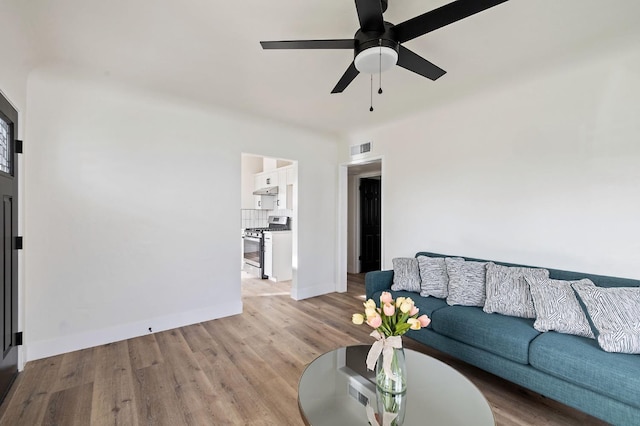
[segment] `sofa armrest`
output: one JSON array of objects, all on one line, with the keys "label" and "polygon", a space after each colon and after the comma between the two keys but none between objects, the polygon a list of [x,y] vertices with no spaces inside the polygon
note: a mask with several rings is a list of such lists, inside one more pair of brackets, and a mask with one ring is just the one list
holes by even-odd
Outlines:
[{"label": "sofa armrest", "polygon": [[386,270],[384,271],[374,271],[366,273],[365,278],[365,283],[366,295],[367,299],[372,298],[372,295],[377,292],[390,289],[393,282],[393,270]]}]

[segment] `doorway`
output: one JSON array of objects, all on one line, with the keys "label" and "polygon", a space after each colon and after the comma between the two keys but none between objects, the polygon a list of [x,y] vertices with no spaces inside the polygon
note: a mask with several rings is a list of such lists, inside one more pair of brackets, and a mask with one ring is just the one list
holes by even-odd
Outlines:
[{"label": "doorway", "polygon": [[[257,154],[241,153],[241,226],[242,230],[241,285],[243,295],[281,295],[284,291],[293,298],[297,292],[297,248],[298,162],[294,160],[269,157]],[[253,263],[247,257],[247,249],[256,254]]]},{"label": "doorway", "polygon": [[345,233],[339,239],[341,257],[340,268],[339,285],[346,290],[346,273],[354,274],[381,269],[383,256],[382,220],[383,216],[383,188],[382,159],[373,159],[366,162],[342,165],[340,179],[340,197],[344,200],[340,209],[341,230]]},{"label": "doorway", "polygon": [[381,266],[381,261],[380,257],[381,253],[381,180],[379,176],[372,178],[361,178],[359,187],[360,233],[360,248],[359,253],[360,273],[379,270]]},{"label": "doorway", "polygon": [[0,193],[2,201],[2,225],[1,229],[2,253],[3,258],[0,262],[0,277],[2,277],[2,287],[0,291],[0,323],[2,327],[2,342],[0,356],[0,401],[5,397],[18,372],[18,345],[22,343],[18,341],[18,258],[17,254],[18,244],[18,183],[17,150],[18,112],[0,92]]}]

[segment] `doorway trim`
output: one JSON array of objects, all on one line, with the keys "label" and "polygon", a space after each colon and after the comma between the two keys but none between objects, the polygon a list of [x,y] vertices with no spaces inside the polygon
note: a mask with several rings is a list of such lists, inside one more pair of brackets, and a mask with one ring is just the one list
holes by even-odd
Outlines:
[{"label": "doorway trim", "polygon": [[384,268],[384,211],[385,165],[383,156],[375,156],[364,159],[354,160],[339,164],[338,183],[338,216],[337,257],[336,261],[337,265],[336,288],[337,292],[347,292],[347,263],[348,249],[347,245],[348,237],[348,218],[349,214],[348,195],[348,172],[350,167],[366,165],[372,163],[380,163],[382,181],[381,190],[381,268]]}]

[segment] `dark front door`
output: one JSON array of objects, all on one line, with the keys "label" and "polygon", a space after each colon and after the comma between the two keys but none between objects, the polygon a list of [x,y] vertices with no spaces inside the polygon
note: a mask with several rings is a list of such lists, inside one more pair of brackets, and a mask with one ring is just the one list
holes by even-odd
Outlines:
[{"label": "dark front door", "polygon": [[2,285],[0,291],[0,323],[2,330],[0,357],[0,401],[4,398],[17,374],[18,353],[17,346],[18,297],[17,278],[18,269],[17,260],[17,238],[18,174],[16,156],[16,143],[18,124],[18,113],[0,92],[0,194],[2,202],[2,224],[1,228],[2,256],[0,263],[0,277],[2,277]]},{"label": "dark front door", "polygon": [[374,179],[364,178],[360,180],[360,217],[361,231],[360,260],[360,272],[367,272],[375,270],[380,270],[381,260],[381,183],[380,179]]}]

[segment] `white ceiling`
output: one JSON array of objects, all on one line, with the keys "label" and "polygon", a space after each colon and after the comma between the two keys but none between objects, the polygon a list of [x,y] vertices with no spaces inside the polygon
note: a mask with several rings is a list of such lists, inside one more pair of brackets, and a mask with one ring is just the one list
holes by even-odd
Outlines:
[{"label": "white ceiling", "polygon": [[[102,75],[173,95],[181,96],[327,132],[343,133],[392,121],[476,90],[497,84],[506,79],[516,79],[563,62],[605,52],[620,43],[640,43],[640,0],[512,0],[406,43],[407,47],[446,70],[447,74],[434,82],[397,67],[382,75],[383,95],[374,95],[374,112],[369,112],[370,78],[362,74],[341,94],[329,94],[353,58],[350,50],[261,50],[259,40],[352,38],[359,25],[353,0],[235,0],[223,2],[218,0],[15,0],[22,7],[24,23],[29,27],[40,62],[63,62],[89,69]],[[395,24],[445,4],[448,0],[391,0],[384,19]],[[373,86],[377,90],[377,75]]]}]

